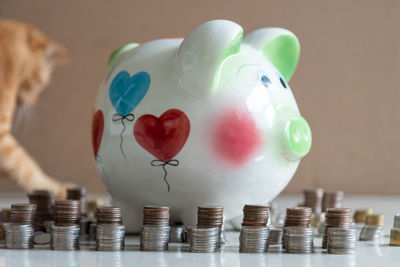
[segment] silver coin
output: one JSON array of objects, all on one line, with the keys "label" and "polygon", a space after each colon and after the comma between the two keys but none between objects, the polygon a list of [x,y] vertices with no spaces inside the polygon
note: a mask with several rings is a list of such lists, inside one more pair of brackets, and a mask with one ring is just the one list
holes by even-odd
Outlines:
[{"label": "silver coin", "polygon": [[244,253],[262,253],[267,251],[269,245],[268,241],[269,237],[269,231],[268,227],[260,226],[243,226],[241,229],[239,239],[239,252]]},{"label": "silver coin", "polygon": [[285,240],[284,238],[285,244],[285,248],[287,253],[312,253],[314,249],[313,240],[314,235],[312,227],[285,227],[284,230]]},{"label": "silver coin", "polygon": [[354,228],[329,228],[328,231],[327,245],[328,253],[335,254],[353,254],[355,253],[356,245],[356,229]]},{"label": "silver coin", "polygon": [[33,235],[34,231],[31,224],[26,224],[3,223],[3,227],[5,231],[5,242],[6,248],[15,249],[28,249],[33,248]]},{"label": "silver coin", "polygon": [[79,225],[58,226],[52,225],[51,228],[51,238],[50,243],[51,249],[56,250],[72,250],[79,249],[79,237],[80,229]]}]

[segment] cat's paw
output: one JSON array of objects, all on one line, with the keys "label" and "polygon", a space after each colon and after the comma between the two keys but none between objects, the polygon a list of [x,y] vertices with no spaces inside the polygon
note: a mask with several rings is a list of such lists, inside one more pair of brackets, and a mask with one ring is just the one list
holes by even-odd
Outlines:
[{"label": "cat's paw", "polygon": [[68,188],[79,187],[75,184],[71,183],[61,183],[58,187],[53,190],[54,196],[56,198],[66,198],[67,194],[67,190]]}]

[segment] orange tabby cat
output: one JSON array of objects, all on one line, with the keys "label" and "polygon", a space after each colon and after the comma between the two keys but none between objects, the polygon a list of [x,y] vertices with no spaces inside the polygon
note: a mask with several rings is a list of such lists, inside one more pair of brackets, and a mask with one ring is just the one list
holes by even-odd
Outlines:
[{"label": "orange tabby cat", "polygon": [[62,47],[49,39],[41,32],[33,26],[15,21],[0,19],[0,175],[16,182],[27,191],[35,189],[51,189],[56,196],[64,196],[66,186],[56,181],[44,173],[34,160],[19,144],[11,134],[11,130],[14,112],[19,106],[26,105],[31,105],[35,103],[44,86],[49,82],[50,76],[54,65],[60,61],[68,57],[67,51]]}]

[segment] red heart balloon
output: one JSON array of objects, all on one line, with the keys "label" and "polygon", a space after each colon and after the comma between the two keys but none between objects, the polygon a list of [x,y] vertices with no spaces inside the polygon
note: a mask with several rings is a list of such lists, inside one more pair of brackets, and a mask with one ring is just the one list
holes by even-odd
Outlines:
[{"label": "red heart balloon", "polygon": [[166,162],[170,160],[179,153],[188,138],[190,130],[190,122],[185,113],[177,109],[171,109],[164,112],[158,119],[156,116],[149,114],[142,115],[135,123],[133,134],[138,143],[146,150],[160,160]]},{"label": "red heart balloon", "polygon": [[101,143],[104,129],[104,116],[102,111],[100,110],[99,110],[94,113],[92,123],[92,141],[93,151],[96,158]]}]

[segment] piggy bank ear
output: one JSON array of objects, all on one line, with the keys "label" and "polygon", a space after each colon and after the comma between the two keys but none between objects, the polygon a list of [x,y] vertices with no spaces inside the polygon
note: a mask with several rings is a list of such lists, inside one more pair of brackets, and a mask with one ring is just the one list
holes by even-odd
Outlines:
[{"label": "piggy bank ear", "polygon": [[300,45],[296,36],[291,32],[285,29],[279,28],[264,28],[252,32],[244,37],[244,42],[253,46],[263,52],[263,53],[268,59],[281,73],[286,80],[289,81],[295,71],[298,61],[300,53]]},{"label": "piggy bank ear", "polygon": [[183,90],[194,96],[205,96],[211,92],[217,86],[219,78],[221,67],[226,59],[230,56],[239,52],[243,37],[243,29],[237,24],[233,22],[224,20],[214,20],[204,23],[198,27],[184,39],[178,50],[175,60],[175,74]]}]

